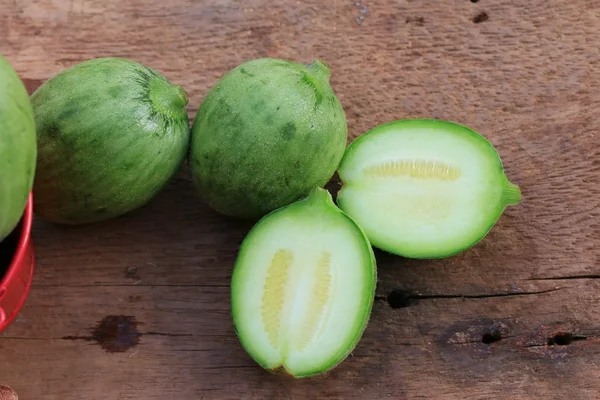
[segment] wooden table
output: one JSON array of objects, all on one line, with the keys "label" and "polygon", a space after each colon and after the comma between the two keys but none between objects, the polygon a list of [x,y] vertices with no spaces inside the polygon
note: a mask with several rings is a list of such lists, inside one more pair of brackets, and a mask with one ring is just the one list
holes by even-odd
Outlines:
[{"label": "wooden table", "polygon": [[502,156],[509,178],[523,188],[523,203],[508,210],[485,240],[462,255],[436,261],[408,260],[378,252],[379,282],[371,322],[353,355],[327,376],[295,381],[265,373],[241,350],[230,319],[229,281],[238,246],[251,224],[217,215],[198,199],[186,169],[146,208],[110,222],[72,228],[57,227],[36,219],[33,235],[38,256],[33,290],[19,318],[0,337],[0,384],[12,385],[23,399],[383,399],[599,399],[600,392],[600,2],[593,0],[394,0],[269,1],[213,0],[0,0],[0,49],[12,62],[31,91],[67,66],[97,56],[127,56],[155,68],[189,92],[191,119],[207,91],[223,73],[246,60],[268,56],[307,62],[319,56],[332,65],[332,85],[345,107],[352,139],[373,126],[395,119],[421,117],[448,119],[469,125],[489,138]]}]

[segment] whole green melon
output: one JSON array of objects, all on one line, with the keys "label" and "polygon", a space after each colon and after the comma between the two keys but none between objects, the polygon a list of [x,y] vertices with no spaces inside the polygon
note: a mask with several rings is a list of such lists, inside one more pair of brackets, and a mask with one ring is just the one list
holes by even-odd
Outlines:
[{"label": "whole green melon", "polygon": [[274,210],[306,196],[313,188],[325,185],[335,172],[342,158],[347,142],[347,124],[343,107],[329,84],[330,67],[318,59],[307,65],[279,59],[263,58],[245,62],[227,73],[209,92],[199,109],[191,131],[190,166],[194,182],[199,192],[209,205],[221,213],[234,217],[256,219]]},{"label": "whole green melon", "polygon": [[28,94],[20,78],[7,59],[0,55],[0,242],[8,236],[15,228],[22,216],[33,183],[36,160],[36,143],[35,124],[31,105]]},{"label": "whole green melon", "polygon": [[37,126],[39,155],[34,188],[34,211],[43,218],[57,223],[78,224],[95,222],[123,215],[149,202],[171,179],[185,160],[189,146],[189,122],[185,107],[189,99],[181,87],[173,85],[161,74],[137,62],[119,58],[98,58],[77,64],[60,73],[45,83],[31,96]]}]

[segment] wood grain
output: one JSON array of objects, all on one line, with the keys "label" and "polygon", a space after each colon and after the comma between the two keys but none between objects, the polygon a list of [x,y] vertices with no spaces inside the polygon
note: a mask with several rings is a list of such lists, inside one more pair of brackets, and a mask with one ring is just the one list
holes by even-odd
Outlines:
[{"label": "wood grain", "polygon": [[[224,72],[251,58],[270,56],[305,62],[319,56],[332,65],[332,84],[346,109],[351,139],[376,125],[399,118],[430,117],[458,121],[482,132],[498,149],[510,179],[522,187],[523,203],[507,212],[484,241],[461,255],[437,261],[406,260],[378,251],[379,278],[376,301],[369,326],[352,356],[326,376],[296,382],[261,371],[239,347],[229,317],[229,281],[238,246],[251,224],[222,217],[206,207],[195,193],[186,168],[151,204],[127,216],[93,226],[63,228],[36,219],[33,233],[38,259],[34,287],[21,315],[0,337],[0,383],[13,387],[22,399],[314,399],[597,399],[600,388],[600,141],[600,2],[589,0],[480,1],[458,0],[271,1],[115,0],[0,0],[0,50],[15,66],[31,91],[61,70],[77,62],[100,56],[125,56],[150,65],[189,91],[191,118],[206,93]],[[108,353],[90,338],[100,320],[111,315],[135,317],[140,343],[123,352]]]}]

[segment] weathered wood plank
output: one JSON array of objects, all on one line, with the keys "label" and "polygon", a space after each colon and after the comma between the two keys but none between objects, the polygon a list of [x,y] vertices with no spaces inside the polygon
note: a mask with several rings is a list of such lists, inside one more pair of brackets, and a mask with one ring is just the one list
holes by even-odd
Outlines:
[{"label": "weathered wood plank", "polygon": [[[595,387],[591,379],[598,377],[597,359],[600,353],[600,329],[594,308],[597,301],[598,282],[591,282],[576,288],[561,287],[555,291],[537,295],[474,299],[466,298],[423,299],[409,307],[393,309],[384,301],[377,301],[372,318],[363,340],[350,358],[327,376],[296,382],[276,377],[262,371],[241,351],[230,325],[227,288],[185,287],[61,287],[38,289],[23,314],[0,341],[2,379],[25,394],[75,398],[75,390],[115,398],[134,399],[151,395],[216,398],[239,398],[241,393],[254,393],[248,398],[282,398],[290,390],[298,396],[308,389],[315,396],[325,390],[335,398],[348,398],[353,394],[370,398],[403,395],[408,398],[455,398],[469,392],[475,398],[486,393],[494,398],[532,394],[552,398],[571,395],[575,398],[594,398],[585,393]],[[137,324],[123,325],[117,344],[125,352],[107,352],[105,348],[116,344],[110,335],[94,337],[105,315],[126,315],[134,317]],[[567,298],[580,306],[575,310],[561,303]],[[41,389],[32,383],[60,382]]]},{"label": "weathered wood plank", "polygon": [[[458,0],[264,1],[50,0],[0,1],[0,51],[12,61],[31,91],[63,68],[90,57],[127,56],[161,70],[170,79],[186,88],[190,96],[189,113],[192,118],[204,95],[224,72],[247,59],[269,56],[307,62],[320,56],[332,65],[332,84],[346,109],[351,139],[380,123],[406,117],[432,117],[452,120],[472,126],[496,145],[511,179],[523,188],[523,204],[508,210],[489,236],[476,247],[456,257],[433,261],[406,260],[378,252],[379,280],[372,320],[353,356],[325,377],[294,382],[271,375],[257,368],[237,343],[229,316],[229,279],[237,247],[252,223],[227,219],[209,210],[196,196],[186,170],[148,206],[127,216],[90,227],[63,228],[35,220],[34,236],[38,260],[33,291],[21,315],[0,338],[0,384],[12,385],[23,399],[163,399],[168,398],[243,399],[329,398],[334,399],[525,399],[554,398],[595,399],[600,388],[598,363],[600,330],[600,211],[600,94],[600,2],[589,0],[481,1]],[[110,335],[120,322],[122,329],[116,339]]]}]

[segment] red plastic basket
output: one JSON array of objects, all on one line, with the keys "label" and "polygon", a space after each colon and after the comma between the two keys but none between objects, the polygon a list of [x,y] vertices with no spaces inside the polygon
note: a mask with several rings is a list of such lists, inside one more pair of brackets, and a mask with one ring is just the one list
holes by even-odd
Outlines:
[{"label": "red plastic basket", "polygon": [[31,236],[31,231],[33,216],[33,196],[30,194],[23,216],[17,228],[19,232],[18,240],[15,252],[4,276],[0,278],[0,332],[7,328],[17,315],[24,304],[29,292],[33,278],[34,266],[34,251]]}]

